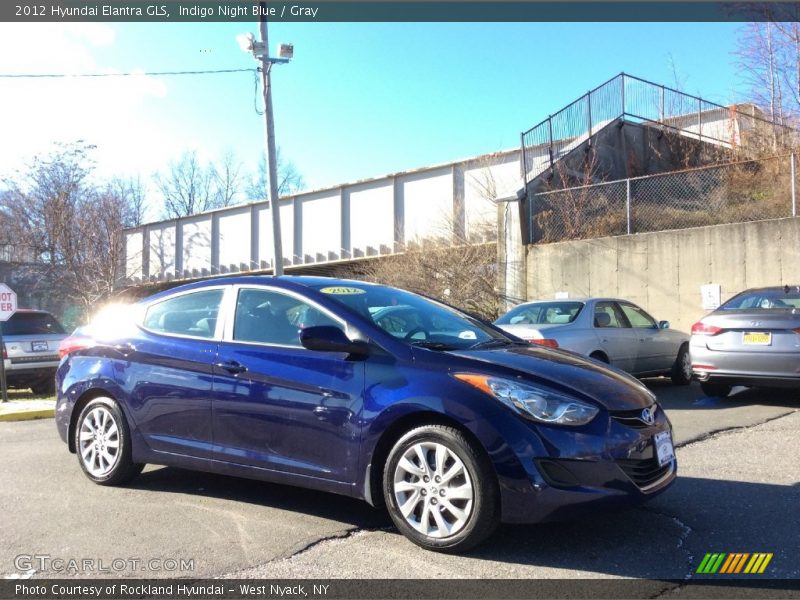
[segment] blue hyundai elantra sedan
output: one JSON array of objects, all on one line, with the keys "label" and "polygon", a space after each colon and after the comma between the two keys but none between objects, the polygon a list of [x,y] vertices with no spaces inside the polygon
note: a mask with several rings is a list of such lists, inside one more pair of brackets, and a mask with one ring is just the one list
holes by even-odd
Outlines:
[{"label": "blue hyundai elantra sedan", "polygon": [[57,377],[57,429],[89,479],[101,485],[122,485],[138,475],[147,462],[303,486],[350,496],[386,507],[398,529],[419,546],[434,550],[461,552],[489,537],[499,522],[526,523],[562,519],[603,508],[635,505],[665,490],[677,476],[670,421],[650,391],[623,371],[571,353],[532,345],[446,305],[399,289],[356,281],[311,277],[242,276],[197,282],[154,295],[131,306],[108,310],[90,325],[63,342]]}]

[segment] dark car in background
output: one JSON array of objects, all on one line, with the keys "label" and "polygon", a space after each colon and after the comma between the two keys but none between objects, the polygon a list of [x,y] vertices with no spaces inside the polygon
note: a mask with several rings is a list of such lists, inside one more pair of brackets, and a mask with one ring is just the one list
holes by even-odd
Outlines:
[{"label": "dark car in background", "polygon": [[101,485],[123,484],[136,476],[147,462],[292,484],[346,495],[386,506],[399,531],[424,548],[453,552],[465,550],[489,536],[500,521],[522,523],[561,519],[600,508],[636,505],[666,489],[677,476],[669,419],[651,392],[638,381],[615,368],[569,353],[531,345],[450,307],[402,290],[363,282],[311,277],[244,276],[192,283],[148,298],[63,343],[64,357],[58,369],[56,421],[59,433],[89,479]]},{"label": "dark car in background", "polygon": [[693,374],[708,396],[727,397],[734,386],[774,388],[800,388],[800,287],[789,285],[745,290],[693,325],[690,347]]},{"label": "dark car in background", "polygon": [[54,392],[54,376],[59,363],[58,346],[67,336],[61,324],[49,313],[44,311],[19,309],[9,320],[2,324],[3,342],[2,352],[8,387],[15,388],[29,388],[36,394],[47,394]]}]

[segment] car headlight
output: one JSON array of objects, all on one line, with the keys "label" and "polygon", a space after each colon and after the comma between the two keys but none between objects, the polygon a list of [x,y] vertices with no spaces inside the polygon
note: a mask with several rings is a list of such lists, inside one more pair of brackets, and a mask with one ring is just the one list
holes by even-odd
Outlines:
[{"label": "car headlight", "polygon": [[551,391],[546,389],[504,378],[468,373],[455,373],[454,377],[481,390],[508,406],[523,416],[541,422],[551,424],[578,426],[588,423],[600,412],[597,407]]}]

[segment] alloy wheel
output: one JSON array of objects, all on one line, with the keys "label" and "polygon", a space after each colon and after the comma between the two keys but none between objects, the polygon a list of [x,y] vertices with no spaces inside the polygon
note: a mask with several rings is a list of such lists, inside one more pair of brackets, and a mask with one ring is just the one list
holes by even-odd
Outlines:
[{"label": "alloy wheel", "polygon": [[465,527],[472,512],[474,500],[473,484],[464,463],[451,449],[441,443],[426,441],[413,444],[403,454],[396,466],[393,479],[393,491],[398,508],[406,522],[421,534],[433,538],[444,538],[455,534]]},{"label": "alloy wheel", "polygon": [[104,477],[110,473],[120,459],[120,441],[119,426],[113,414],[107,407],[100,405],[90,411],[81,422],[79,437],[79,450],[82,462],[88,472],[95,477]]}]

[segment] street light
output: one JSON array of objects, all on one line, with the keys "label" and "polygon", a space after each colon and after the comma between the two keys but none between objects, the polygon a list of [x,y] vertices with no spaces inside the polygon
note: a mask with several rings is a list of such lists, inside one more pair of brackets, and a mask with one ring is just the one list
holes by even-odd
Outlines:
[{"label": "street light", "polygon": [[[281,44],[278,48],[278,57],[268,57],[268,39],[266,18],[263,9],[260,19],[260,30],[261,40],[257,41],[252,33],[240,34],[236,39],[242,51],[250,54],[261,63],[260,68],[265,109],[265,124],[266,154],[268,170],[270,213],[271,211],[274,249],[274,275],[279,276],[283,274],[283,260],[277,179],[277,166],[270,73],[272,65],[288,63],[293,57],[293,44]],[[266,4],[262,2],[262,9]]]}]

